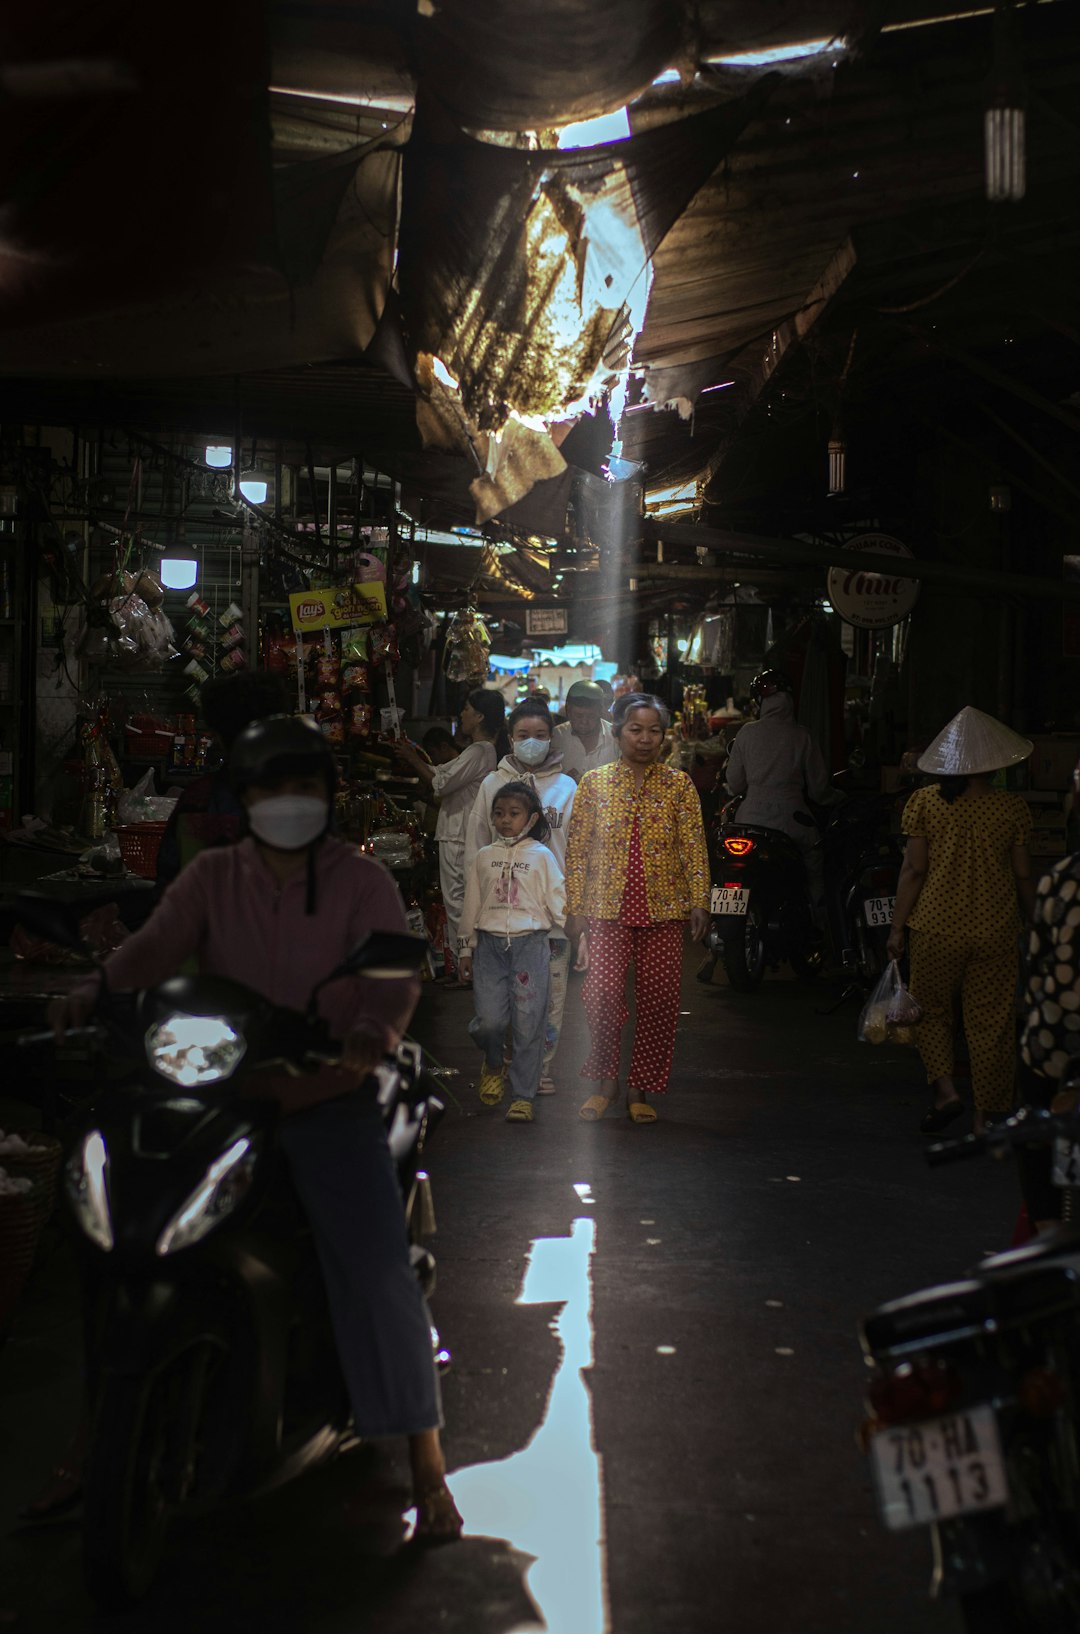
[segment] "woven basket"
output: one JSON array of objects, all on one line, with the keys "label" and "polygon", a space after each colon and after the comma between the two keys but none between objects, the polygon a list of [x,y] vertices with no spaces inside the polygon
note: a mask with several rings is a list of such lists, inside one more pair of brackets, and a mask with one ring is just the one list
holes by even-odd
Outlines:
[{"label": "woven basket", "polygon": [[13,1319],[18,1301],[31,1269],[41,1223],[41,1205],[34,1192],[21,1196],[0,1195],[0,1339],[5,1335]]},{"label": "woven basket", "polygon": [[30,1149],[26,1154],[6,1154],[0,1151],[0,1166],[14,1177],[27,1177],[35,1182],[34,1196],[39,1212],[41,1225],[49,1219],[55,1206],[57,1182],[62,1156],[61,1143],[55,1137],[36,1130],[7,1131],[20,1135],[27,1143]]},{"label": "woven basket", "polygon": [[148,822],[139,824],[119,825],[115,830],[122,860],[131,873],[142,878],[155,878],[158,853],[167,824],[163,822]]}]

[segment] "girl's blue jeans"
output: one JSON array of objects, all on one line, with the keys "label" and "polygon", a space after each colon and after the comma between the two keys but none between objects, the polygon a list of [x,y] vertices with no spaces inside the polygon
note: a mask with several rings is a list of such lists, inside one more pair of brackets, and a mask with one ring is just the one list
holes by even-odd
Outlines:
[{"label": "girl's blue jeans", "polygon": [[473,988],[476,1014],[468,1030],[483,1052],[489,1070],[501,1068],[508,1024],[512,1030],[513,1055],[509,1070],[510,1098],[532,1101],[538,1088],[545,1046],[550,978],[549,932],[530,932],[510,937],[480,930],[473,960]]}]

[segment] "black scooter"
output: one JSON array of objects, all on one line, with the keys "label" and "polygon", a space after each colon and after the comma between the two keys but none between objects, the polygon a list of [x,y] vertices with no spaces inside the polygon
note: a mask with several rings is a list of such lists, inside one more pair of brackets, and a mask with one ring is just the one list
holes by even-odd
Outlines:
[{"label": "black scooter", "polygon": [[785,958],[799,977],[813,980],[824,960],[824,940],[814,918],[802,850],[792,838],[777,830],[738,822],[739,798],[727,803],[712,831],[710,848],[712,865],[711,922],[705,943],[712,957],[698,970],[699,980],[710,981],[717,959],[722,959],[730,986],[740,992],[751,992],[760,984],[768,967],[776,968]]},{"label": "black scooter", "polygon": [[[791,837],[781,831],[738,822],[739,798],[727,803],[712,831],[710,848],[713,872],[708,957],[697,974],[702,981],[711,981],[717,960],[722,959],[730,986],[741,992],[754,991],[768,970],[787,960],[798,977],[813,981],[826,965],[826,943],[812,909],[803,851]],[[898,842],[887,831],[893,802],[887,797],[854,793],[838,807],[816,808],[822,833],[825,900],[831,944],[838,968],[859,988],[872,986],[888,962],[885,952],[901,859]],[[809,829],[816,821],[808,814],[796,813]]]},{"label": "black scooter", "polygon": [[[1080,1227],[1069,1224],[1018,1249],[990,1256],[963,1278],[884,1305],[862,1323],[862,1345],[870,1372],[862,1439],[870,1460],[881,1518],[889,1530],[929,1529],[933,1550],[932,1595],[958,1599],[968,1634],[1073,1634],[1080,1625]],[[1073,1205],[1080,1178],[1080,1113],[1052,1113],[1028,1108],[986,1134],[930,1147],[927,1159],[936,1164],[987,1154],[1001,1156],[1020,1148],[1054,1148],[1054,1180]]]},{"label": "black scooter", "polygon": [[[350,1411],[314,1244],[279,1149],[277,1105],[239,1096],[238,1086],[259,1067],[304,1073],[340,1057],[314,1007],[320,987],[347,974],[396,979],[416,972],[427,955],[426,942],[410,936],[374,933],[316,987],[305,1014],[284,1011],[239,984],[219,978],[179,977],[137,994],[105,998],[98,1012],[112,1049],[140,1054],[143,1068],[81,1136],[65,1171],[65,1194],[81,1240],[91,1430],[84,1468],[84,1572],[91,1595],[107,1611],[128,1608],[148,1591],[160,1563],[170,1517],[182,1510],[204,1510],[277,1486],[351,1443]],[[434,1260],[420,1238],[435,1228],[428,1180],[420,1156],[443,1110],[415,1045],[403,1044],[358,1091],[378,1097],[402,1189],[414,1268],[426,1295],[434,1286]],[[53,940],[77,946],[77,935],[50,904],[22,897],[19,915]]]}]

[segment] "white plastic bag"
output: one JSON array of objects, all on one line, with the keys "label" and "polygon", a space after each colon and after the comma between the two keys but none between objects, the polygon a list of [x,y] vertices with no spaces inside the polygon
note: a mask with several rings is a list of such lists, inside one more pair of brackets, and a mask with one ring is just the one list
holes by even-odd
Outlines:
[{"label": "white plastic bag", "polygon": [[870,995],[859,1017],[857,1035],[859,1041],[877,1044],[886,1042],[913,1043],[909,1030],[921,1020],[921,1008],[904,984],[896,960],[891,960]]},{"label": "white plastic bag", "polygon": [[118,800],[118,820],[122,825],[135,824],[154,821],[168,821],[176,804],[176,798],[154,795],[154,773],[151,767],[133,788],[124,790]]}]

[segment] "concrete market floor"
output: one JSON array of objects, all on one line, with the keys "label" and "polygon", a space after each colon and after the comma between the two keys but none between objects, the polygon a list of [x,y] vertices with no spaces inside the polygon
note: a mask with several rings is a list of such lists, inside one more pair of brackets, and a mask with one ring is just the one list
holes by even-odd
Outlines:
[{"label": "concrete market floor", "polygon": [[469,1534],[459,1546],[421,1555],[400,1546],[406,1487],[402,1448],[364,1448],[257,1503],[176,1526],[158,1585],[142,1609],[121,1620],[96,1616],[80,1584],[78,1526],[19,1531],[14,1514],[60,1453],[78,1405],[78,1327],[68,1253],[56,1245],[29,1289],[15,1333],[0,1355],[0,1602],[22,1631],[179,1634],[301,1629],[316,1634],[513,1634],[543,1627],[556,1634],[932,1634],[961,1627],[956,1608],[928,1604],[929,1546],[923,1534],[886,1535],[853,1436],[861,1411],[857,1318],[879,1301],[960,1272],[984,1251],[1007,1244],[1016,1210],[1015,1176],[996,1164],[927,1171],[916,1126],[926,1098],[914,1054],[855,1045],[856,1005],[822,1016],[829,993],[775,977],[750,998],[692,980],[696,955],[687,954],[677,1069],[660,1124],[643,1130],[614,1115],[591,1127],[577,1119],[586,1038],[574,981],[554,1097],[541,1100],[535,1126],[509,1126],[469,1090],[478,1058],[465,1035],[471,997],[428,990],[415,1028],[439,1060],[461,1072],[446,1082],[457,1099],[429,1151],[438,1218],[435,1317],[456,1360],[444,1383],[447,1453]]}]

